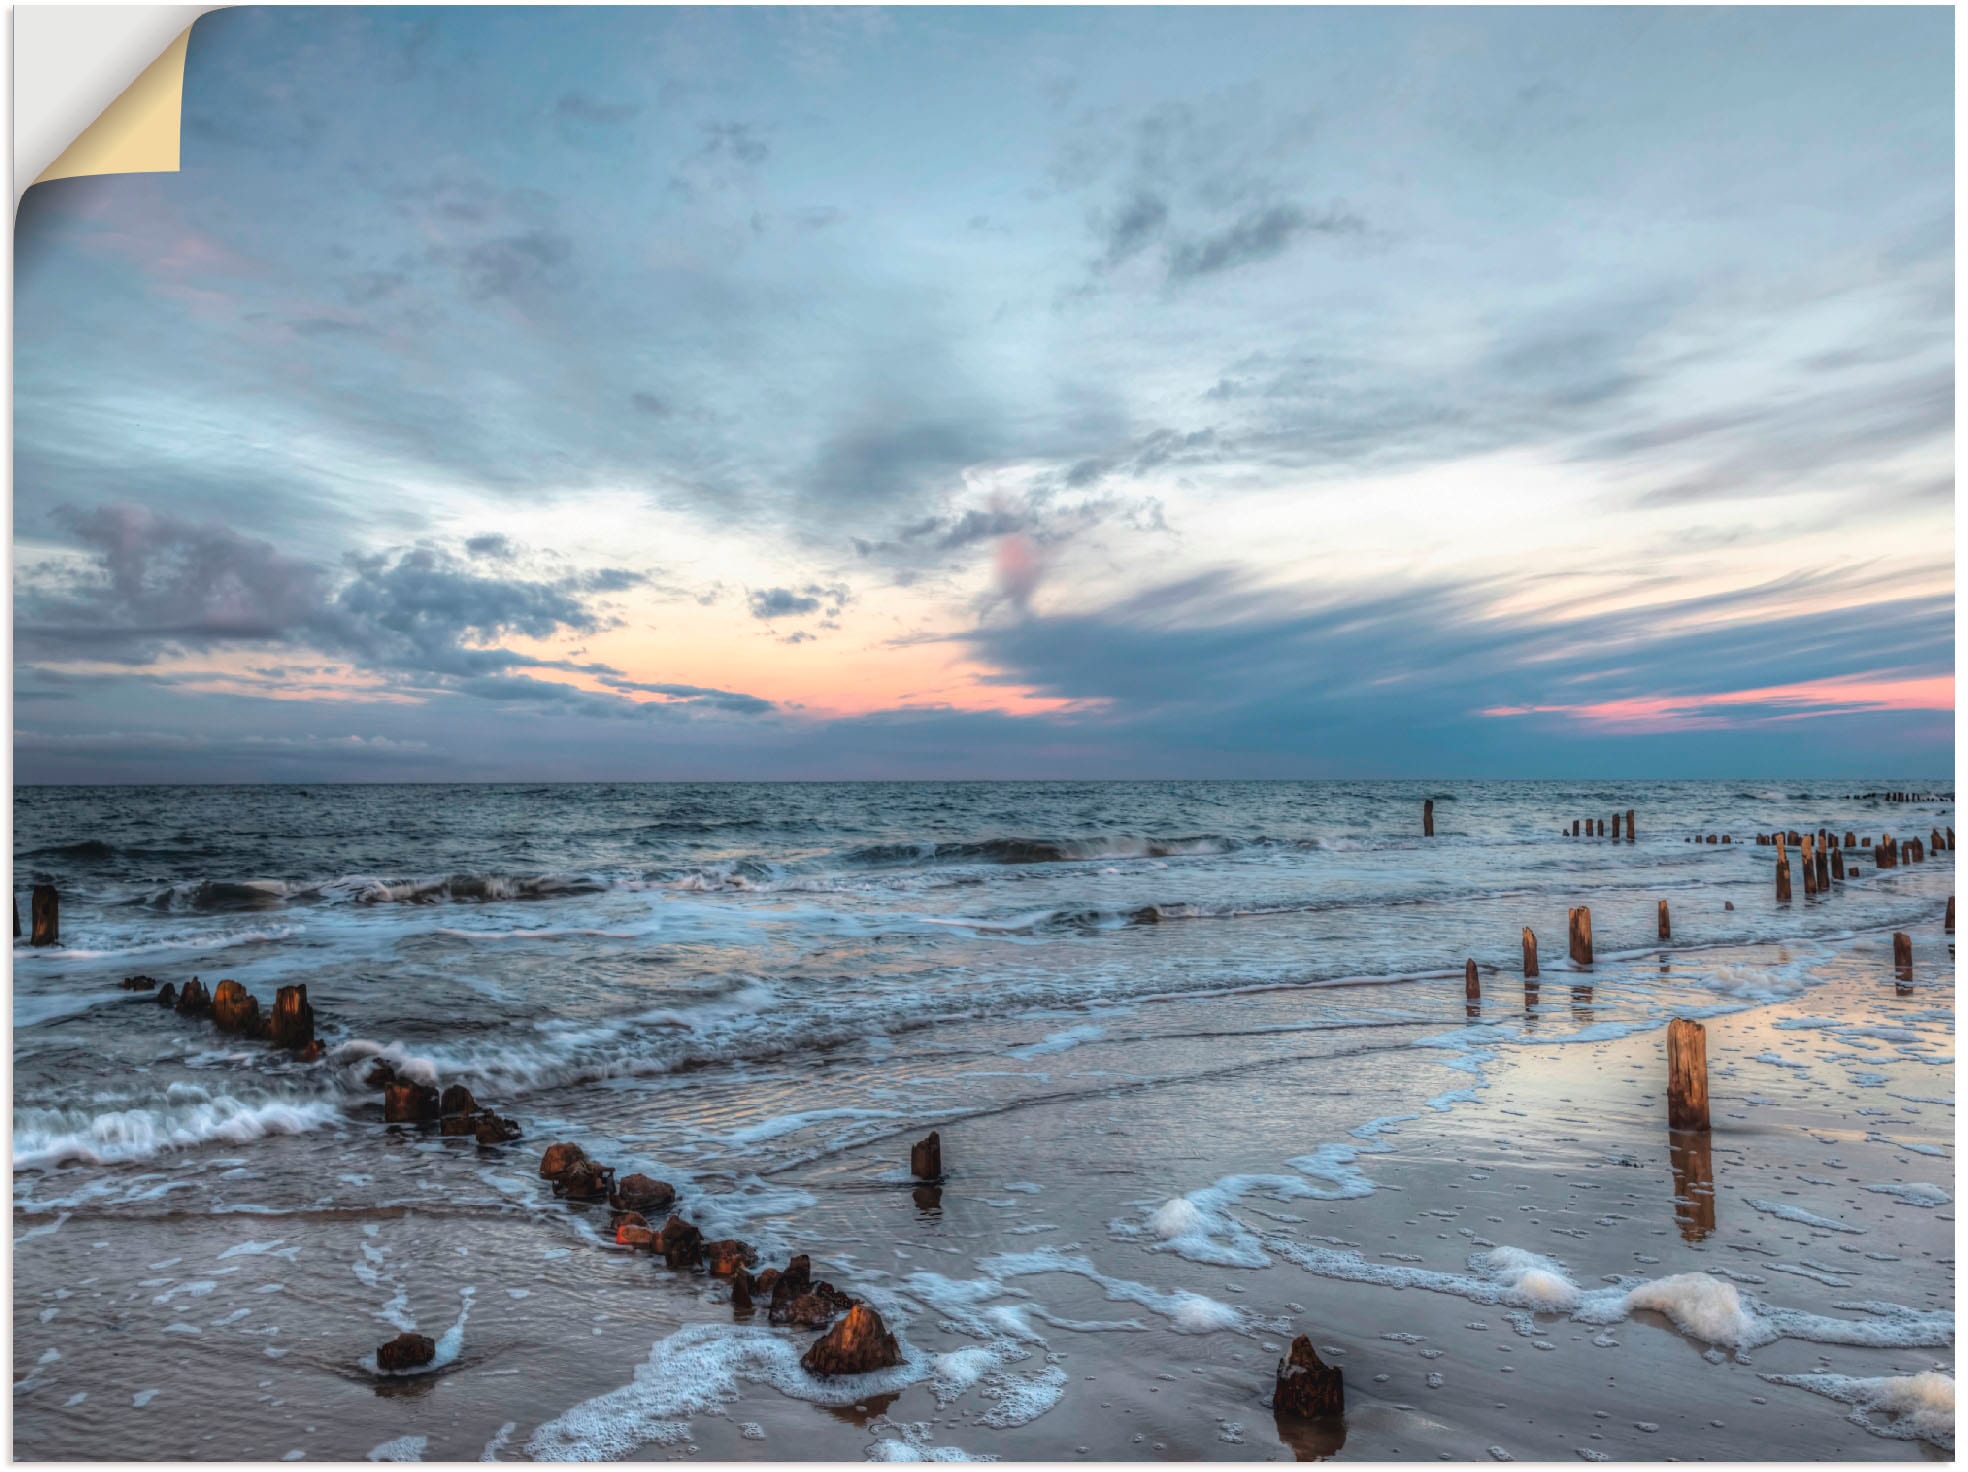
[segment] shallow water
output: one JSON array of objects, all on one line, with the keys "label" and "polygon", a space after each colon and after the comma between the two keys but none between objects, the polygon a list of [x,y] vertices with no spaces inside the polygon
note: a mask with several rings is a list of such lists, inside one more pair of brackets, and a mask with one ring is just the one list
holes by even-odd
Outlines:
[{"label": "shallow water", "polygon": [[[1843,794],[1950,785],[1906,778],[1787,784],[978,784],[22,790],[16,797],[16,873],[61,885],[64,948],[15,952],[16,1417],[22,1454],[215,1456],[407,1454],[473,1457],[511,1421],[499,1454],[891,1455],[957,1450],[1018,1456],[1290,1456],[1264,1402],[1279,1344],[1302,1328],[1362,1351],[1388,1295],[1521,1315],[1520,1278],[1571,1285],[1564,1323],[1591,1345],[1630,1289],[1568,1260],[1552,1268],[1467,1260],[1499,1246],[1560,1256],[1490,1223],[1483,1250],[1414,1209],[1418,1184],[1463,1145],[1545,1203],[1602,1074],[1522,1110],[1530,1161],[1456,1136],[1496,1106],[1484,1086],[1533,1060],[1594,1058],[1643,1041],[1668,1016],[1782,1015],[1797,1025],[1728,1069],[1768,1073],[1805,1107],[1844,1093],[1951,1119],[1952,949],[1938,927],[1954,856],[1876,873],[1779,908],[1758,828],[1924,836],[1953,822],[1952,803],[1888,804]],[[674,1182],[706,1233],[745,1235],[771,1258],[808,1249],[830,1278],[880,1306],[910,1350],[892,1385],[833,1392],[795,1367],[809,1334],[732,1327],[719,1289],[597,1245],[596,1220],[552,1203],[533,1166],[552,1137]],[[129,973],[238,979],[259,995],[304,980],[333,1052],[305,1068],[117,989]],[[526,1141],[501,1151],[386,1128],[360,1078],[378,1048],[519,1118]],[[1348,1455],[1484,1455],[1506,1415],[1493,1403],[1434,1396],[1432,1431],[1379,1404],[1349,1363]],[[1951,1356],[1952,1271],[1871,1266],[1862,1295],[1892,1339],[1835,1353]],[[1885,1370],[1851,1362],[1842,1381],[1755,1390],[1788,1406],[1763,1455],[1814,1454],[1843,1425],[1865,1455],[1912,1449],[1841,1420]],[[1844,1215],[1952,1221],[1951,1135],[1923,1116],[1907,1170],[1882,1166]],[[1644,1337],[1685,1344],[1710,1380],[1819,1336],[1749,1343],[1811,1298],[1763,1287],[1719,1369],[1670,1314]],[[1735,1228],[1855,1236],[1786,1178],[1731,1211]],[[392,1385],[361,1366],[377,1342],[409,1324],[454,1338],[443,1373]],[[934,1208],[918,1207],[904,1180],[908,1141],[940,1127],[952,1180]],[[1871,980],[1892,929],[1915,933],[1918,988],[1904,996]],[[1598,965],[1578,976],[1563,958],[1567,907],[1591,904]],[[218,1411],[187,1391],[215,1371],[250,1377],[257,1397]],[[1638,841],[1569,837],[1571,820],[1632,809]],[[1519,977],[1519,927],[1538,930],[1544,975],[1531,995]],[[1660,1429],[1622,1455],[1713,1455]],[[1769,1171],[1751,1131],[1728,1133],[1739,1177]],[[1483,968],[1481,1010],[1464,1015],[1462,959]],[[1806,1262],[1766,1284],[1822,1290]],[[1658,899],[1672,905],[1673,945],[1655,942]],[[1436,838],[1419,836],[1422,797],[1436,798]],[[1388,1243],[1360,1267],[1364,1226]]]}]

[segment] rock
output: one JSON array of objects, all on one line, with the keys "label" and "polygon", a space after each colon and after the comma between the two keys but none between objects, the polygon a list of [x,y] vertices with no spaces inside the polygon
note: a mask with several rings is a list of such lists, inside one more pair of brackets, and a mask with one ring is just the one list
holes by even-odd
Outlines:
[{"label": "rock", "polygon": [[259,1006],[257,1000],[236,980],[226,979],[219,983],[212,997],[211,1006],[213,1020],[222,1031],[238,1034],[250,1034],[258,1030]]},{"label": "rock", "polygon": [[943,1175],[940,1148],[940,1134],[934,1131],[911,1147],[911,1172],[918,1180],[939,1181]]},{"label": "rock", "polygon": [[176,1001],[176,1010],[183,1016],[203,1016],[211,1011],[211,1001],[206,989],[198,978],[194,977],[179,989]]},{"label": "rock", "polygon": [[659,1250],[659,1232],[645,1225],[623,1223],[615,1228],[615,1239],[618,1245],[622,1245],[639,1250]]},{"label": "rock", "polygon": [[630,1210],[616,1211],[610,1222],[611,1231],[617,1231],[624,1226],[647,1227],[648,1223],[646,1218],[642,1213]]},{"label": "rock", "polygon": [[267,1023],[267,1036],[275,1045],[297,1050],[305,1048],[315,1037],[315,1017],[307,998],[307,989],[304,983],[279,987]]},{"label": "rock", "polygon": [[1340,1415],[1343,1410],[1343,1376],[1340,1368],[1323,1365],[1308,1336],[1300,1335],[1294,1340],[1288,1355],[1279,1363],[1274,1394],[1274,1409],[1281,1413],[1311,1419]]},{"label": "rock", "polygon": [[386,1123],[418,1123],[438,1119],[438,1093],[434,1087],[410,1082],[393,1082],[384,1089],[384,1118]]},{"label": "rock", "polygon": [[665,1223],[654,1249],[662,1252],[668,1267],[678,1269],[694,1266],[700,1261],[702,1250],[702,1237],[699,1228],[672,1214]]},{"label": "rock", "polygon": [[480,1146],[501,1145],[521,1139],[521,1129],[517,1122],[509,1117],[500,1116],[487,1109],[475,1117],[474,1137]]},{"label": "rock", "polygon": [[556,1197],[579,1203],[606,1201],[611,1193],[613,1184],[613,1171],[584,1157],[572,1165],[554,1180],[554,1193]]},{"label": "rock", "polygon": [[757,1261],[756,1252],[740,1239],[718,1239],[703,1244],[703,1256],[707,1269],[713,1276],[730,1277]]},{"label": "rock", "polygon": [[579,1146],[570,1142],[551,1144],[544,1153],[539,1169],[540,1177],[550,1179],[558,1179],[575,1165],[587,1159],[584,1150]]},{"label": "rock", "polygon": [[396,1373],[426,1365],[434,1359],[436,1348],[434,1341],[428,1336],[405,1332],[376,1349],[376,1360],[379,1368],[386,1372]]},{"label": "rock", "polygon": [[895,1366],[901,1362],[901,1353],[895,1337],[886,1330],[879,1315],[866,1305],[854,1305],[829,1332],[811,1346],[802,1357],[801,1363],[809,1372],[820,1375],[840,1375],[861,1374]]},{"label": "rock", "polygon": [[319,1039],[310,1041],[297,1055],[298,1061],[309,1064],[318,1062],[325,1056],[325,1047]]},{"label": "rock", "polygon": [[637,1211],[646,1215],[662,1212],[668,1209],[676,1198],[676,1192],[670,1184],[636,1172],[619,1182],[612,1203],[620,1209]]},{"label": "rock", "polygon": [[381,1090],[397,1080],[397,1074],[393,1065],[385,1059],[377,1058],[364,1079],[364,1087],[374,1090]]},{"label": "rock", "polygon": [[445,1116],[464,1115],[476,1113],[479,1107],[469,1089],[460,1084],[452,1084],[443,1090],[440,1099],[440,1113]]},{"label": "rock", "polygon": [[812,1287],[810,1258],[803,1253],[792,1258],[787,1268],[777,1273],[770,1289],[770,1315],[776,1322],[787,1311],[786,1306],[807,1293]]},{"label": "rock", "polygon": [[176,986],[167,982],[157,994],[154,1000],[160,1005],[166,1007],[175,1007],[177,999]]},{"label": "rock", "polygon": [[815,1284],[806,1292],[790,1299],[775,1298],[769,1310],[769,1322],[810,1329],[825,1327],[843,1312],[854,1307],[854,1301],[831,1284],[823,1281]]},{"label": "rock", "polygon": [[441,1118],[440,1123],[440,1136],[450,1138],[461,1137],[470,1138],[475,1136],[479,1120],[473,1115],[455,1115]]},{"label": "rock", "polygon": [[758,1296],[769,1300],[776,1287],[777,1281],[781,1275],[781,1270],[772,1267],[756,1275],[749,1275],[752,1291]]},{"label": "rock", "polygon": [[751,1275],[741,1267],[731,1278],[731,1303],[735,1316],[749,1316],[754,1310]]},{"label": "rock", "polygon": [[137,991],[154,991],[160,984],[159,980],[146,975],[137,975],[124,978],[120,984],[122,989]]}]

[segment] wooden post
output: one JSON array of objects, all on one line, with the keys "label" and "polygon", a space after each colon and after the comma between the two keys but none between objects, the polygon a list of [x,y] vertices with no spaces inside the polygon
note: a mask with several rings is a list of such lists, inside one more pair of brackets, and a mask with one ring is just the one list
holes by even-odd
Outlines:
[{"label": "wooden post", "polygon": [[911,1147],[911,1172],[918,1180],[931,1181],[941,1180],[943,1173],[940,1154],[940,1134],[934,1131]]},{"label": "wooden post", "polygon": [[1627,840],[1630,844],[1635,839],[1635,809],[1627,809],[1626,814],[1626,822]]},{"label": "wooden post", "polygon": [[1606,837],[1606,820],[1602,818],[1597,821],[1597,836],[1602,837]]},{"label": "wooden post", "polygon": [[1466,960],[1464,976],[1466,1001],[1474,1002],[1480,1000],[1481,994],[1477,963],[1471,958]]},{"label": "wooden post", "polygon": [[13,939],[20,939],[22,932],[18,903],[18,897],[16,894],[13,898]]},{"label": "wooden post", "polygon": [[1657,933],[1659,939],[1665,941],[1671,938],[1670,914],[1668,901],[1664,899],[1658,901],[1657,914]]},{"label": "wooden post", "polygon": [[1593,965],[1591,918],[1589,907],[1572,907],[1569,912],[1569,936],[1570,958],[1574,965],[1589,968]]},{"label": "wooden post", "polygon": [[1621,835],[1621,831],[1620,827],[1621,821],[1620,814],[1616,811],[1612,816],[1612,823],[1611,838],[1616,841],[1620,839]]},{"label": "wooden post", "polygon": [[1946,829],[1946,846],[1949,851],[1953,851],[1955,847],[1955,842],[1954,831],[1951,826]]},{"label": "wooden post", "polygon": [[1828,853],[1829,845],[1821,839],[1814,852],[1817,887],[1820,894],[1829,892],[1831,878]]},{"label": "wooden post", "polygon": [[1808,834],[1802,838],[1801,849],[1801,856],[1804,881],[1804,889],[1807,897],[1817,894],[1816,866],[1813,851],[1813,839]]},{"label": "wooden post", "polygon": [[1523,975],[1528,981],[1539,976],[1536,935],[1529,927],[1523,927],[1522,934]]},{"label": "wooden post", "polygon": [[1789,903],[1792,898],[1791,876],[1786,849],[1780,841],[1776,861],[1776,899],[1778,903]]},{"label": "wooden post", "polygon": [[1912,947],[1910,937],[1905,933],[1895,932],[1893,939],[1894,966],[1901,981],[1910,981],[1912,976]]},{"label": "wooden post", "polygon": [[1700,1023],[1678,1018],[1670,1022],[1667,1032],[1667,1048],[1669,1071],[1668,1100],[1670,1129],[1706,1131],[1710,1128],[1706,1065],[1705,1030]]},{"label": "wooden post", "polygon": [[59,895],[55,886],[48,884],[33,885],[31,896],[31,928],[30,945],[37,947],[59,945]]},{"label": "wooden post", "polygon": [[1319,1358],[1308,1336],[1300,1335],[1294,1341],[1287,1356],[1278,1366],[1274,1391],[1274,1412],[1281,1416],[1293,1416],[1305,1419],[1321,1419],[1340,1416],[1344,1406],[1343,1375],[1339,1368],[1326,1366]]},{"label": "wooden post", "polygon": [[1571,832],[1574,837],[1580,836],[1580,820],[1574,819],[1572,823],[1572,827]]},{"label": "wooden post", "polygon": [[1848,849],[1858,847],[1854,832],[1848,830],[1845,835],[1844,840],[1844,847]]},{"label": "wooden post", "polygon": [[1846,876],[1842,850],[1834,848],[1831,853],[1830,860],[1830,877],[1835,880],[1843,881]]},{"label": "wooden post", "polygon": [[1426,799],[1423,806],[1423,831],[1425,837],[1434,837],[1434,804],[1432,799]]},{"label": "wooden post", "polygon": [[1952,934],[1955,929],[1955,897],[1950,895],[1947,903],[1944,924],[1945,933]]}]

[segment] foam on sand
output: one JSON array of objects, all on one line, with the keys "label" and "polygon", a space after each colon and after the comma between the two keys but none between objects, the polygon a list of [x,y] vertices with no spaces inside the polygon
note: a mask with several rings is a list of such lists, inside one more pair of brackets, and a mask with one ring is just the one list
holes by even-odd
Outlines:
[{"label": "foam on sand", "polygon": [[[1907,1376],[1851,1377],[1832,1374],[1766,1374],[1761,1377],[1770,1383],[1801,1388],[1854,1407],[1850,1419],[1876,1435],[1893,1439],[1927,1441],[1950,1452],[1954,1450],[1955,1381],[1948,1373],[1929,1371]],[[1866,1412],[1879,1413],[1889,1418],[1885,1422],[1872,1421]]]}]

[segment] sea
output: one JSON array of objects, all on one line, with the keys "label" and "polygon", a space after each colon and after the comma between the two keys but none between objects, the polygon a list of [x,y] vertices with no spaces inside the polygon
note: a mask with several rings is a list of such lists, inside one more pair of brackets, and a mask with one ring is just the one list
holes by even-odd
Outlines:
[{"label": "sea", "polygon": [[[1910,931],[1922,990],[1845,1004],[1820,1065],[1854,1089],[1882,1046],[1952,1118],[1952,777],[1898,774],[1811,781],[1081,782],[32,787],[14,793],[14,894],[24,923],[32,883],[59,887],[61,944],[12,949],[17,1454],[123,1456],[726,1456],[1291,1456],[1265,1409],[1275,1352],[1311,1317],[1318,1343],[1379,1340],[1384,1326],[1320,1317],[1320,1285],[1577,1318],[1608,1334],[1604,1290],[1541,1240],[1537,1268],[1481,1256],[1515,1241],[1501,1226],[1402,1233],[1379,1154],[1472,1107],[1511,1060],[1646,1044],[1668,1021],[1792,1006]],[[675,1184],[682,1214],[779,1262],[793,1251],[884,1312],[906,1362],[842,1393],[798,1369],[796,1332],[734,1322],[717,1283],[669,1278],[610,1245],[607,1215],[557,1204],[534,1166],[555,1139]],[[304,983],[327,1054],[315,1064],[178,1016],[122,982],[236,979],[261,1000]],[[525,1132],[496,1148],[385,1123],[369,1076],[379,1057],[406,1077],[467,1087]],[[1875,1348],[1952,1356],[1952,1260],[1917,1293],[1874,1284]],[[1856,835],[1832,892],[1776,903],[1770,830]],[[376,1394],[375,1343],[417,1325],[441,1343],[422,1398]],[[1380,1455],[1484,1455],[1494,1444],[1477,1399],[1443,1434],[1356,1431]],[[948,1178],[926,1203],[906,1170],[912,1141],[939,1130]],[[1835,1425],[1858,1403],[1806,1386],[1791,1413]],[[1260,1304],[1241,1275],[1285,1265],[1308,1285]],[[1925,861],[1879,870],[1868,845],[1887,835],[1928,845]],[[1590,907],[1594,965],[1568,960],[1568,913]],[[1747,1353],[1749,1330],[1708,1340],[1664,1327],[1694,1352]],[[1921,1184],[1952,1203],[1951,1147],[1938,1147]],[[241,1405],[199,1404],[214,1374],[237,1383]],[[1167,1379],[1185,1419],[1150,1426]],[[1535,932],[1540,984],[1523,978],[1524,930]],[[1541,1299],[1544,1267],[1576,1291]],[[1564,1131],[1530,1109],[1531,1135]]]}]

